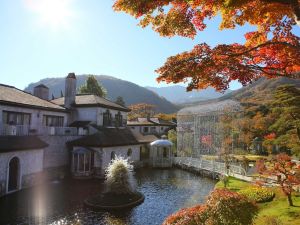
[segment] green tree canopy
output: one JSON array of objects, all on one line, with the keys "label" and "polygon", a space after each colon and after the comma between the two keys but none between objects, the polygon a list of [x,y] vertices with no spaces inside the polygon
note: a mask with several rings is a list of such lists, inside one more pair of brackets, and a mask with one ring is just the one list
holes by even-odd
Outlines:
[{"label": "green tree canopy", "polygon": [[285,146],[290,149],[291,149],[294,154],[300,154],[300,89],[292,85],[283,85],[278,87],[274,95],[274,100],[271,102],[272,110],[275,119],[274,123],[270,126],[270,131],[273,131],[276,135],[275,140],[274,138],[274,143],[280,146]]},{"label": "green tree canopy", "polygon": [[116,103],[122,106],[125,106],[125,102],[123,98],[124,97],[118,96],[115,102]]},{"label": "green tree canopy", "polygon": [[103,87],[101,83],[97,81],[97,80],[94,75],[89,75],[86,81],[86,83],[79,88],[79,93],[82,94],[92,94],[96,95],[100,97],[106,97],[107,93],[107,90]]}]

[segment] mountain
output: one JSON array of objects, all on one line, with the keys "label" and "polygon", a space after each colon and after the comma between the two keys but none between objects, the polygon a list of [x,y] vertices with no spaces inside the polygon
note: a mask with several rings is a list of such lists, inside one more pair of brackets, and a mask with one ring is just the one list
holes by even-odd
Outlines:
[{"label": "mountain", "polygon": [[269,100],[271,100],[273,95],[276,88],[282,85],[289,84],[293,84],[297,87],[300,88],[300,80],[298,79],[292,79],[284,77],[279,77],[281,78],[273,79],[261,78],[254,82],[248,86],[242,88],[232,92],[219,98],[221,100],[228,99],[232,99],[237,100],[241,102],[253,101],[258,103],[262,102],[266,102]]},{"label": "mountain", "polygon": [[251,84],[247,86],[231,92],[223,96],[216,99],[212,99],[199,101],[190,103],[185,103],[179,104],[180,108],[203,104],[212,103],[220,101],[229,99],[236,100],[243,103],[252,103],[257,104],[266,103],[272,100],[274,92],[275,92],[276,88],[282,85],[289,84],[293,84],[300,89],[300,79],[291,79],[283,77],[279,77],[281,78],[273,79],[261,78]]},{"label": "mountain", "polygon": [[176,104],[189,103],[205,100],[218,98],[226,94],[231,92],[231,90],[227,90],[224,94],[218,92],[213,88],[208,88],[203,90],[197,91],[196,90],[189,92],[186,91],[186,87],[178,85],[174,85],[174,86],[156,88],[158,87],[145,87],[148,89],[152,91],[165,98],[171,102]]},{"label": "mountain", "polygon": [[[133,83],[110,76],[102,75],[95,75],[96,79],[101,82],[103,86],[107,89],[108,94],[107,98],[113,101],[115,101],[118,96],[122,96],[127,106],[132,104],[141,103],[145,103],[152,104],[157,106],[156,111],[164,113],[173,113],[178,111],[178,107],[164,98],[149,90]],[[50,92],[50,98],[53,94],[56,98],[61,96],[61,90],[64,94],[65,86],[65,78],[46,78],[37,82],[29,84],[24,90],[32,93],[35,86],[42,83],[48,87]],[[87,75],[77,75],[77,88],[84,84],[87,78]]]}]

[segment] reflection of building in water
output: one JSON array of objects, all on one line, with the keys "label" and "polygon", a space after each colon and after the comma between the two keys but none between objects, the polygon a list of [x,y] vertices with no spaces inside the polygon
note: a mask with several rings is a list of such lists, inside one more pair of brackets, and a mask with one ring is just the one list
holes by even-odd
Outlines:
[{"label": "reflection of building in water", "polygon": [[237,112],[241,110],[240,105],[238,102],[231,100],[224,100],[226,101],[213,102],[190,107],[184,108],[178,112],[177,117],[177,152],[179,156],[192,156],[196,157],[203,154],[215,154],[219,152],[223,146],[225,139],[228,135],[233,135],[233,132],[229,131],[228,130],[221,121],[221,116],[235,116]]}]

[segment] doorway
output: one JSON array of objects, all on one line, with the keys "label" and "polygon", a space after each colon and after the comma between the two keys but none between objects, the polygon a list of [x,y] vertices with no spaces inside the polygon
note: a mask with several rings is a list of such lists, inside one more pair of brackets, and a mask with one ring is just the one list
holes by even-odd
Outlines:
[{"label": "doorway", "polygon": [[19,185],[20,171],[20,162],[18,158],[16,157],[15,157],[11,159],[9,163],[8,178],[8,186],[7,191],[10,192],[15,191],[19,189]]}]

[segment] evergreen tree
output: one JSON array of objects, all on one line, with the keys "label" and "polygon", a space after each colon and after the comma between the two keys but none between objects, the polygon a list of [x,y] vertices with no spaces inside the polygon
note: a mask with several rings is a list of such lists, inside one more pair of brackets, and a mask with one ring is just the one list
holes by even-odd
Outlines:
[{"label": "evergreen tree", "polygon": [[274,95],[274,99],[271,103],[272,108],[272,112],[274,113],[275,122],[271,126],[269,130],[275,132],[276,136],[274,143],[282,147],[286,147],[289,149],[291,149],[294,154],[300,154],[300,90],[293,85],[285,85],[278,87]]},{"label": "evergreen tree", "polygon": [[86,81],[86,83],[79,88],[79,93],[82,94],[92,94],[96,95],[100,97],[106,97],[107,93],[107,90],[103,87],[101,83],[97,81],[97,80],[94,75],[89,75]]},{"label": "evergreen tree", "polygon": [[124,97],[118,96],[115,102],[116,103],[122,106],[125,106],[125,102],[123,98]]}]

